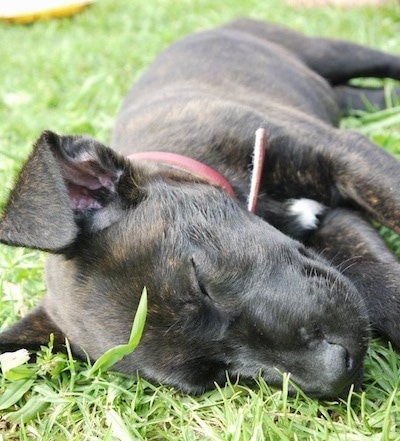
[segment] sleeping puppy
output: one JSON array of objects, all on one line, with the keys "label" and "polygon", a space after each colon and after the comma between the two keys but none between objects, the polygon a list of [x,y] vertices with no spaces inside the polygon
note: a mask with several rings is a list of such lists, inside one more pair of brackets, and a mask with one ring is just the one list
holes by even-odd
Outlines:
[{"label": "sleeping puppy", "polygon": [[[145,378],[197,394],[231,377],[251,378],[261,374],[269,384],[280,386],[284,372],[311,397],[334,397],[346,394],[351,384],[359,385],[371,328],[400,348],[400,266],[369,222],[372,218],[400,233],[400,163],[361,134],[337,129],[339,119],[349,108],[364,109],[367,102],[378,108],[385,107],[384,90],[350,86],[351,78],[370,76],[400,79],[400,58],[342,41],[305,37],[279,26],[251,20],[240,20],[217,29],[188,36],[163,52],[129,93],[116,120],[111,149],[85,136],[60,136],[49,131],[42,134],[20,174],[5,209],[0,228],[2,243],[49,251],[47,274],[48,293],[35,310],[0,335],[0,351],[26,347],[34,349],[47,342],[52,332],[59,349],[67,336],[76,357],[88,355],[94,360],[110,347],[127,342],[142,289],[146,285],[149,297],[146,326],[139,347],[114,367],[127,374],[141,373]],[[267,146],[255,213],[246,210],[255,131],[260,126],[266,130]]]}]

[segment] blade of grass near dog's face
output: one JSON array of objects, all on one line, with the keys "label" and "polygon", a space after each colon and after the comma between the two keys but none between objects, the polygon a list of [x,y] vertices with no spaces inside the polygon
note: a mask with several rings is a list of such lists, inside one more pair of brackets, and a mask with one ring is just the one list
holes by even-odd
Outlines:
[{"label": "blade of grass near dog's face", "polygon": [[133,351],[139,343],[141,338],[145,323],[147,311],[147,291],[144,287],[134,320],[128,344],[119,345],[106,351],[94,364],[88,372],[89,377],[99,370],[106,371],[125,356],[133,352]]}]

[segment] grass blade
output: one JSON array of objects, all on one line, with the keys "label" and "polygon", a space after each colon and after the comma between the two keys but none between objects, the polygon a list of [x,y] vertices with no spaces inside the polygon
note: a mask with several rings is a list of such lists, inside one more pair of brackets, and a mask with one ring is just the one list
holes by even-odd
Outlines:
[{"label": "grass blade", "polygon": [[87,375],[91,376],[98,371],[104,371],[109,369],[127,355],[133,352],[139,343],[141,338],[145,323],[147,311],[147,291],[144,287],[134,320],[129,340],[127,344],[119,345],[106,351],[94,364],[89,371]]},{"label": "grass blade", "polygon": [[34,378],[27,378],[29,379],[24,379],[12,382],[0,398],[0,410],[4,410],[9,408],[20,400],[26,392],[30,389],[33,384],[35,380]]}]

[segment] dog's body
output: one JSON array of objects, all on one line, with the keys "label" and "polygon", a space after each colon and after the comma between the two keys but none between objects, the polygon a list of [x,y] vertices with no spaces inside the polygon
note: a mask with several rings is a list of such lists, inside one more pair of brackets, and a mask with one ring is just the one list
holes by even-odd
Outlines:
[{"label": "dog's body", "polygon": [[[357,76],[400,78],[400,58],[344,42],[307,38],[280,27],[242,19],[227,26],[184,38],[163,53],[128,95],[115,126],[111,150],[86,137],[61,137],[46,131],[39,140],[12,193],[1,223],[0,238],[5,243],[52,251],[47,268],[48,294],[34,312],[0,335],[0,350],[40,346],[52,331],[60,345],[66,335],[76,354],[98,358],[105,350],[127,341],[142,287],[148,287],[149,308],[144,335],[138,349],[116,366],[125,373],[141,372],[145,377],[197,393],[225,380],[226,370],[230,376],[255,377],[260,371],[270,384],[281,384],[281,372],[290,372],[293,380],[312,396],[335,396],[347,391],[351,383],[359,383],[371,326],[400,349],[400,266],[364,217],[372,217],[400,233],[400,164],[365,137],[335,128],[347,107],[363,108],[366,99],[379,107],[384,107],[384,91],[351,87],[346,82]],[[218,170],[233,186],[236,197],[183,169],[147,160],[128,161],[125,155],[154,149],[185,154]],[[267,130],[267,151],[256,216],[246,211],[255,130],[261,126]]]}]

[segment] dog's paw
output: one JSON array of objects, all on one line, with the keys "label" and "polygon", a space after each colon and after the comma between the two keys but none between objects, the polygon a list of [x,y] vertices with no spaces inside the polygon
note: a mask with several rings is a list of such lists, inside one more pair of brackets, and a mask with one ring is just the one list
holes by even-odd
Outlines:
[{"label": "dog's paw", "polygon": [[305,198],[298,199],[289,199],[285,204],[285,209],[281,225],[278,227],[286,234],[298,240],[302,240],[315,230],[319,228],[322,218],[327,209],[324,205],[314,200]]},{"label": "dog's paw", "polygon": [[297,224],[300,229],[307,230],[313,230],[319,227],[320,219],[321,215],[325,212],[326,208],[324,205],[314,200],[305,198],[299,199],[293,199],[289,201],[289,207],[288,211],[293,217],[293,221]]},{"label": "dog's paw", "polygon": [[[373,328],[382,336],[388,339],[397,350],[400,351],[400,264],[396,262],[397,263],[376,265],[370,268],[370,272],[373,276],[376,285],[374,292],[371,292],[369,298],[369,308],[371,316],[373,320]],[[373,286],[375,284],[371,281],[370,285]]]},{"label": "dog's paw", "polygon": [[321,203],[311,199],[305,198],[289,199],[282,201],[277,201],[270,198],[263,209],[259,214],[271,224],[285,234],[298,240],[302,240],[319,227],[324,216],[327,211],[327,207]]}]

